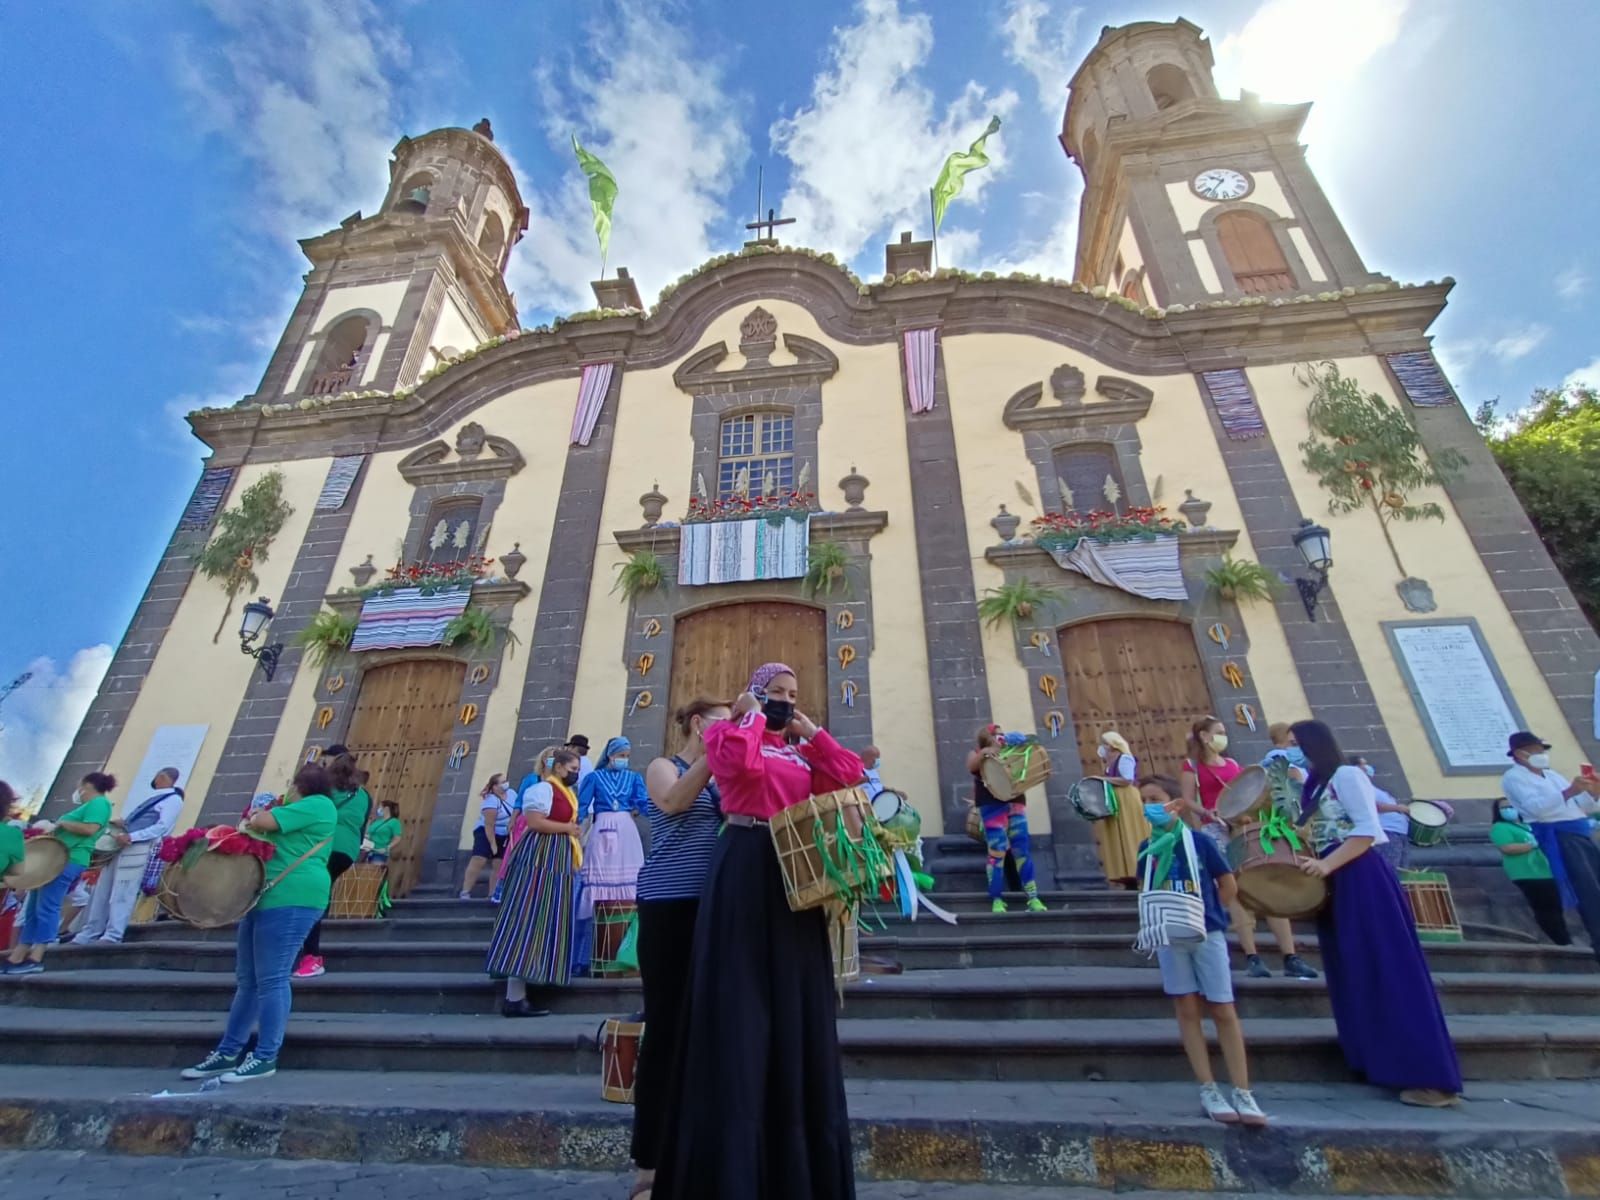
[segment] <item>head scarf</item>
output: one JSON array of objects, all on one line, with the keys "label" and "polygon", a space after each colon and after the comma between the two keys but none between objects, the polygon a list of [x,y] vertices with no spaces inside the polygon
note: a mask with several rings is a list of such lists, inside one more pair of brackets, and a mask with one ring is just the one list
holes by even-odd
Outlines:
[{"label": "head scarf", "polygon": [[1130,746],[1120,733],[1113,731],[1107,731],[1101,734],[1101,742],[1116,750],[1121,754],[1131,756]]},{"label": "head scarf", "polygon": [[759,695],[764,692],[767,687],[776,676],[783,674],[796,675],[792,668],[780,662],[768,662],[756,668],[751,677],[747,689],[751,693]]},{"label": "head scarf", "polygon": [[618,736],[610,739],[606,744],[603,752],[596,766],[597,770],[615,769],[610,767],[610,761],[614,756],[631,751],[631,743],[626,737]]}]

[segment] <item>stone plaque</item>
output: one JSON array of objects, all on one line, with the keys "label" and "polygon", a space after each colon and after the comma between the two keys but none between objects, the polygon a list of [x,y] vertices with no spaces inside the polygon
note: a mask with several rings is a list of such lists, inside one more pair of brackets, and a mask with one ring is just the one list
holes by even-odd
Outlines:
[{"label": "stone plaque", "polygon": [[1510,765],[1506,753],[1509,734],[1525,725],[1474,619],[1384,622],[1383,627],[1444,774],[1500,774]]}]

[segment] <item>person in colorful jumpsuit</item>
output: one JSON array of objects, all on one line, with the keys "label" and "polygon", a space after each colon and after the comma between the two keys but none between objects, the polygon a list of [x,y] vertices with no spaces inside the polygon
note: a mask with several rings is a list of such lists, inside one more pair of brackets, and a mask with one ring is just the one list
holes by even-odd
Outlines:
[{"label": "person in colorful jumpsuit", "polygon": [[1031,852],[1025,800],[1001,801],[992,794],[982,779],[981,768],[985,759],[998,757],[1002,744],[1002,731],[998,725],[988,724],[977,735],[977,748],[968,755],[966,766],[973,779],[974,801],[982,820],[987,850],[987,879],[992,911],[999,914],[1008,911],[1003,895],[1005,886],[1005,857],[1010,852],[1027,899],[1026,908],[1033,913],[1047,911],[1039,896]]}]

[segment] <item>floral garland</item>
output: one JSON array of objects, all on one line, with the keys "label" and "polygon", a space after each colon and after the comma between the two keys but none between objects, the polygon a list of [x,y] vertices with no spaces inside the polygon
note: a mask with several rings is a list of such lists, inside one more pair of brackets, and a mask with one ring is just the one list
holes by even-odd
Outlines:
[{"label": "floral garland", "polygon": [[1183,522],[1163,516],[1165,508],[1159,507],[1130,507],[1120,513],[1106,510],[1095,510],[1087,512],[1047,513],[1032,520],[1035,543],[1043,547],[1070,550],[1085,537],[1098,542],[1150,541],[1164,534],[1177,534],[1183,527]]},{"label": "floral garland", "polygon": [[787,517],[801,517],[811,513],[816,496],[814,492],[789,491],[777,493],[770,496],[748,497],[734,496],[712,500],[691,497],[685,523],[701,523],[749,519],[753,517],[764,517],[775,520]]},{"label": "floral garland", "polygon": [[360,595],[388,594],[400,589],[419,587],[424,595],[471,585],[486,578],[493,559],[475,555],[460,561],[404,564],[398,562],[387,571],[384,579],[358,591]]}]

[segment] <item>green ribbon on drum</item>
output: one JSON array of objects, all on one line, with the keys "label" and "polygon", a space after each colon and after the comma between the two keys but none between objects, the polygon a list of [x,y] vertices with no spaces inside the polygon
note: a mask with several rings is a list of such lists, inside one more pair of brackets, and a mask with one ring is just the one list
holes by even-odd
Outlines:
[{"label": "green ribbon on drum", "polygon": [[843,811],[835,815],[834,836],[830,839],[820,818],[813,824],[814,843],[824,875],[833,886],[838,902],[847,907],[855,907],[862,897],[875,896],[880,878],[893,878],[893,869],[889,857],[876,838],[870,820],[863,819],[859,843],[850,837]]},{"label": "green ribbon on drum", "polygon": [[1260,824],[1259,839],[1262,850],[1269,855],[1274,852],[1276,841],[1287,841],[1293,851],[1300,852],[1304,847],[1294,828],[1280,811],[1273,809],[1267,812]]}]

